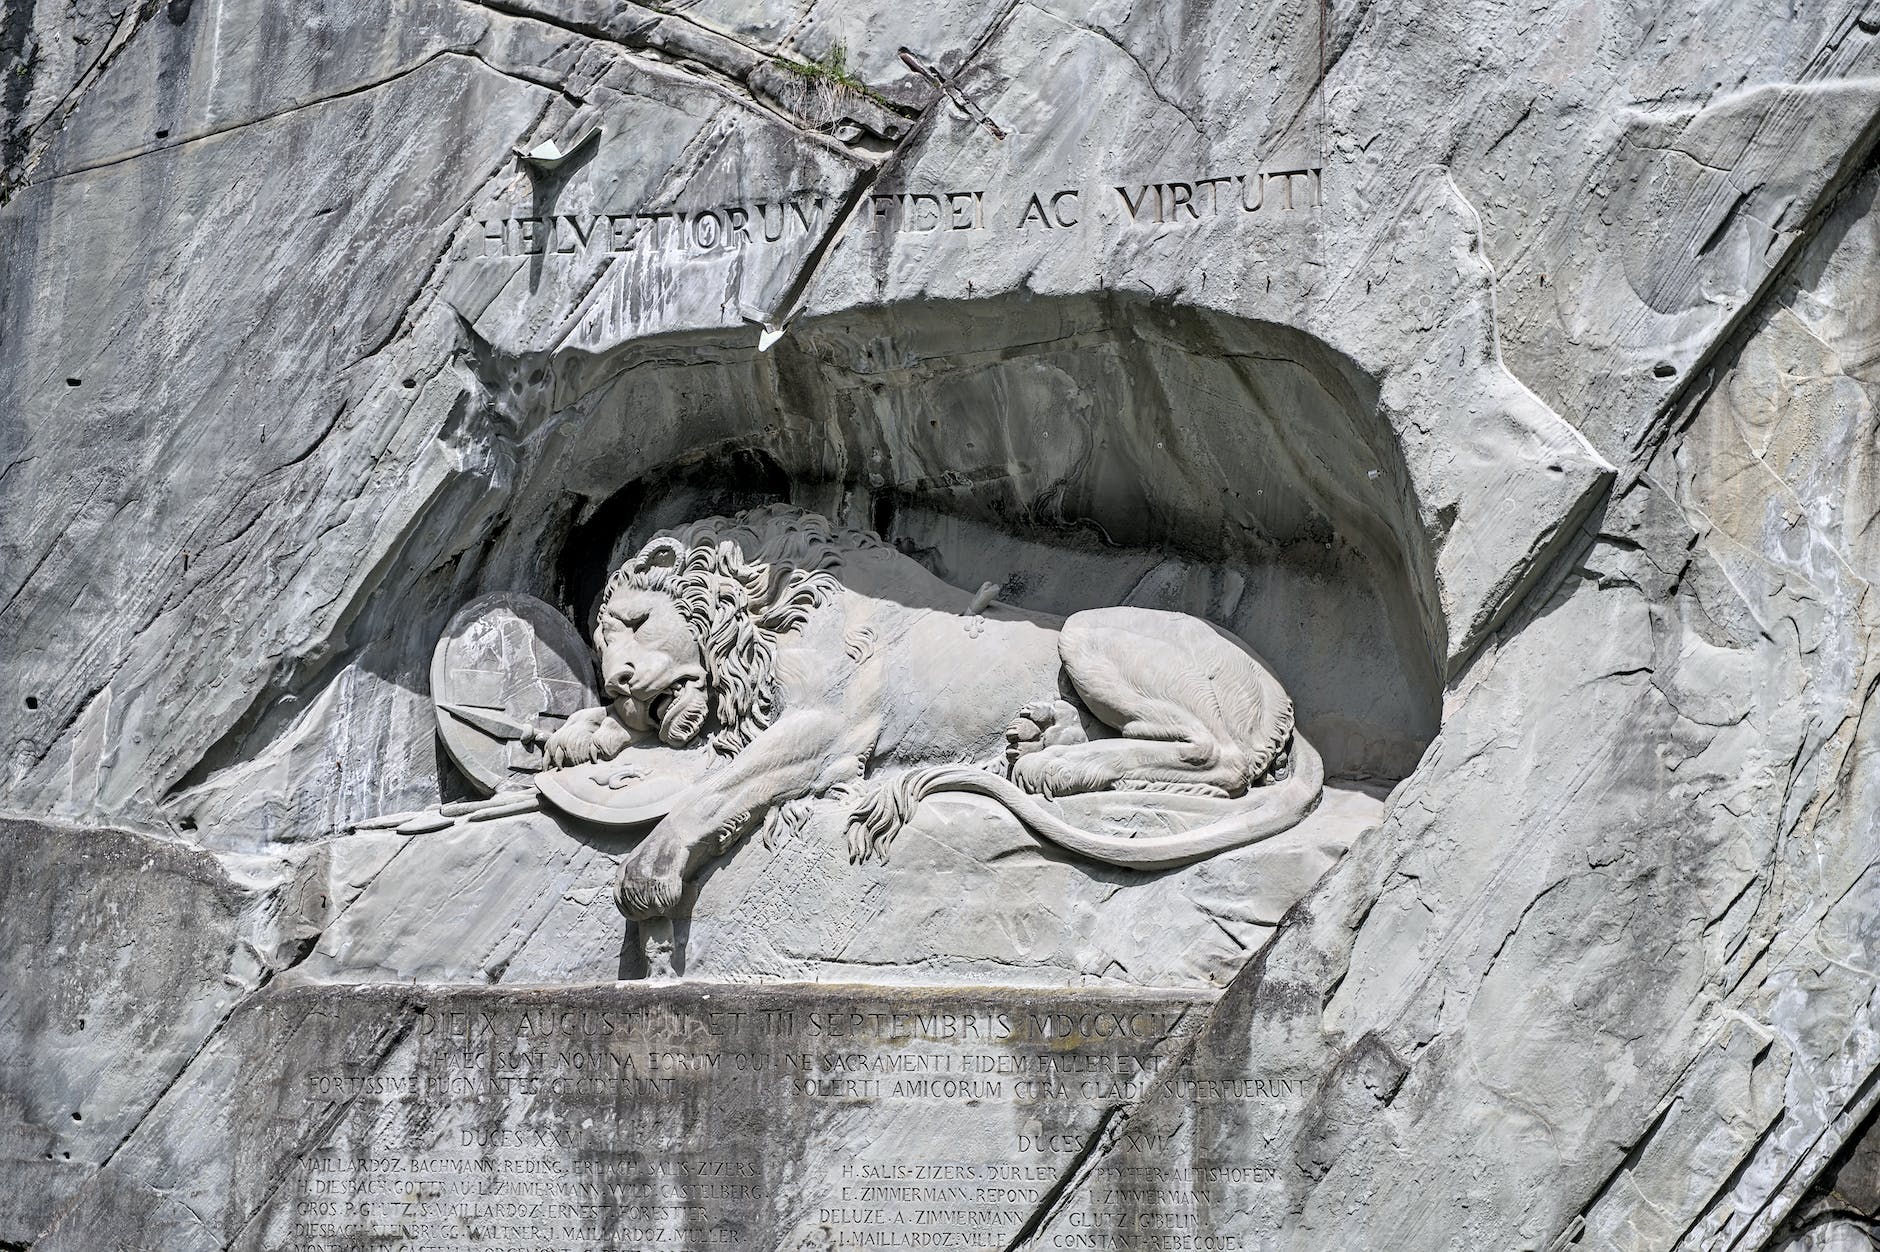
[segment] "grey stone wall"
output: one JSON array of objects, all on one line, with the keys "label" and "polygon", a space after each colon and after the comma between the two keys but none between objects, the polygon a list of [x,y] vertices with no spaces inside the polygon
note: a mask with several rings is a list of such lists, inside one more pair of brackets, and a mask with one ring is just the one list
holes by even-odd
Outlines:
[{"label": "grey stone wall", "polygon": [[[67,1249],[355,1246],[383,1228],[315,1229],[320,1163],[419,1151],[506,1112],[450,1105],[427,1122],[388,1084],[335,1104],[307,1081],[452,1072],[419,1025],[443,1012],[655,1003],[691,1022],[724,983],[635,988],[634,934],[604,899],[614,845],[510,822],[479,853],[355,825],[466,794],[436,749],[425,667],[450,614],[483,591],[527,591],[582,617],[609,565],[661,524],[780,498],[874,529],[954,584],[999,580],[1045,611],[1127,602],[1199,612],[1258,642],[1348,796],[1389,797],[1298,877],[1291,911],[1211,905],[1233,942],[1138,980],[1041,957],[1065,991],[992,986],[1017,942],[970,952],[981,1007],[1052,995],[1195,1001],[1156,1062],[1249,1095],[1223,1105],[1174,1080],[1063,1102],[1043,1185],[973,1233],[987,1247],[1842,1249],[1873,1243],[1880,887],[1874,721],[1876,130],[1880,26],[1859,4],[1113,3],[704,0],[669,10],[600,0],[26,3],[0,18],[0,741],[5,747],[0,923],[0,1245]],[[582,1150],[618,1161],[609,1239],[730,1100],[765,1187],[644,1246],[819,1246],[874,1224],[816,1219],[845,1161],[1025,1164],[1025,1116],[994,1102],[930,1124],[896,1106],[674,1092],[649,1124],[629,1106],[516,1105],[522,1126],[594,1118]],[[808,923],[750,928],[797,945],[754,974],[739,916],[710,912],[791,852],[745,848],[700,893],[733,977],[841,978]],[[796,989],[805,1006],[938,991]],[[1046,864],[1006,911],[1033,919],[1059,869]],[[584,141],[557,165],[517,154]],[[989,860],[973,898],[1009,887]],[[382,1172],[420,1190],[441,1172]]]}]

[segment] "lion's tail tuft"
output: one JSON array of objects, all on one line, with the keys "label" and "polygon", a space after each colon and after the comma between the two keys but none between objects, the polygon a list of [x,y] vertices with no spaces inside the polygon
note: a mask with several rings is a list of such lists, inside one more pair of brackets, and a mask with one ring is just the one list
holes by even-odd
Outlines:
[{"label": "lion's tail tuft", "polygon": [[960,767],[939,767],[912,770],[881,781],[867,788],[850,813],[847,830],[850,861],[860,864],[874,859],[886,864],[888,848],[923,800],[936,788],[929,785],[929,777],[942,770]]}]

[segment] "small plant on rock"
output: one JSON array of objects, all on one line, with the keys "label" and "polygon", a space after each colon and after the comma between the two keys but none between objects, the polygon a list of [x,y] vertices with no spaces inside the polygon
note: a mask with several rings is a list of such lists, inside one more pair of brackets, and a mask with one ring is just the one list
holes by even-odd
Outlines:
[{"label": "small plant on rock", "polygon": [[828,126],[839,120],[845,108],[869,93],[865,84],[848,66],[848,51],[844,43],[836,42],[818,60],[799,62],[779,58],[779,64],[802,80],[804,98],[799,107],[801,112],[821,125]]}]

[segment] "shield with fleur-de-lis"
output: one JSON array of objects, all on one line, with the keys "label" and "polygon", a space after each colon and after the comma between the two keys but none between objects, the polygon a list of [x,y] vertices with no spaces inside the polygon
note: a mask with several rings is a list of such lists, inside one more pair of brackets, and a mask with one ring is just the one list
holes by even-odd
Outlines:
[{"label": "shield with fleur-de-lis", "polygon": [[541,751],[549,736],[574,712],[600,704],[590,648],[569,620],[546,602],[521,593],[497,592],[474,599],[453,617],[434,650],[430,677],[440,739],[448,755],[471,783],[487,793],[523,784],[546,765]]}]

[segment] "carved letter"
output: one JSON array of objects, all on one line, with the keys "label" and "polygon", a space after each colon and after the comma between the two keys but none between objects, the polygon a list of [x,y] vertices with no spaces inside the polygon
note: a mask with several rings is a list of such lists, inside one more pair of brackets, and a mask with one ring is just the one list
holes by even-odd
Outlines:
[{"label": "carved letter", "polygon": [[1054,195],[1050,203],[1051,210],[1056,219],[1057,226],[1068,227],[1076,225],[1079,219],[1075,216],[1066,217],[1065,211],[1061,206],[1062,202],[1068,199],[1073,201],[1073,209],[1080,193],[1074,189],[1059,192]]},{"label": "carved letter", "polygon": [[717,247],[722,233],[723,221],[714,210],[705,210],[693,217],[691,237],[693,244],[701,251],[712,251]]},{"label": "carved letter", "polygon": [[[910,197],[909,208],[909,221],[906,229],[920,233],[926,233],[940,229],[943,218],[940,199],[936,194],[920,193]],[[923,205],[928,203],[932,206],[934,217],[931,225],[923,225],[921,211]]]},{"label": "carved letter", "polygon": [[1139,219],[1140,210],[1147,201],[1151,188],[1145,184],[1133,202],[1125,188],[1119,186],[1115,188],[1124,203],[1130,214],[1132,221]]},{"label": "carved letter", "polygon": [[1170,193],[1170,206],[1168,212],[1171,218],[1175,215],[1175,211],[1180,208],[1186,208],[1197,221],[1201,215],[1191,202],[1192,188],[1189,183],[1170,183],[1169,187]]},{"label": "carved letter", "polygon": [[783,237],[786,221],[784,206],[780,202],[776,207],[777,213],[774,234],[767,210],[771,207],[768,202],[760,201],[755,206],[761,223],[765,242],[775,243]]},{"label": "carved letter", "polygon": [[728,222],[727,231],[737,237],[736,243],[731,245],[740,250],[751,239],[747,226],[749,215],[743,207],[733,207],[726,210]]},{"label": "carved letter", "polygon": [[[1256,212],[1262,207],[1264,200],[1264,174],[1257,172],[1251,176],[1237,176],[1242,185],[1240,199],[1243,210],[1247,212]],[[1247,197],[1247,188],[1250,178],[1258,193],[1257,197],[1249,204]]]},{"label": "carved letter", "polygon": [[633,215],[609,215],[609,247],[612,252],[621,252],[633,250],[638,231],[637,218]]},{"label": "carved letter", "polygon": [[1042,205],[1039,194],[1034,193],[1030,198],[1026,209],[1018,226],[1019,231],[1025,229],[1032,221],[1034,217],[1048,229],[1053,228],[1053,223]]},{"label": "carved letter", "polygon": [[544,252],[544,236],[542,219],[532,217],[515,219],[520,233],[521,251],[525,254],[534,255]]},{"label": "carved letter", "polygon": [[1195,185],[1198,188],[1208,188],[1210,199],[1209,213],[1213,214],[1218,212],[1218,186],[1232,182],[1232,178],[1224,177],[1218,177],[1198,180]]},{"label": "carved letter", "polygon": [[[800,196],[792,205],[805,233],[814,233],[823,215],[825,206],[823,197],[819,195],[804,197]],[[814,212],[806,212],[804,205],[806,198]]]},{"label": "carved letter", "polygon": [[955,230],[967,230],[977,227],[976,198],[980,193],[964,192],[947,193],[947,203],[950,215],[949,228]]},{"label": "carved letter", "polygon": [[[508,255],[507,236],[507,219],[499,219],[479,221],[483,229],[482,237],[486,244],[482,255],[487,257],[493,255]],[[494,250],[488,247],[489,242],[495,244]]]},{"label": "carved letter", "polygon": [[574,238],[574,244],[566,248],[557,248],[557,252],[572,252],[585,248],[593,236],[594,231],[600,220],[598,216],[590,217],[586,231],[582,231],[578,218],[572,215],[564,215],[564,219],[568,224],[570,233]]},{"label": "carved letter", "polygon": [[1293,185],[1292,180],[1296,177],[1306,178],[1310,183],[1311,173],[1308,169],[1296,169],[1277,172],[1276,176],[1284,178],[1285,202],[1284,206],[1288,211],[1295,207],[1293,196]]}]

